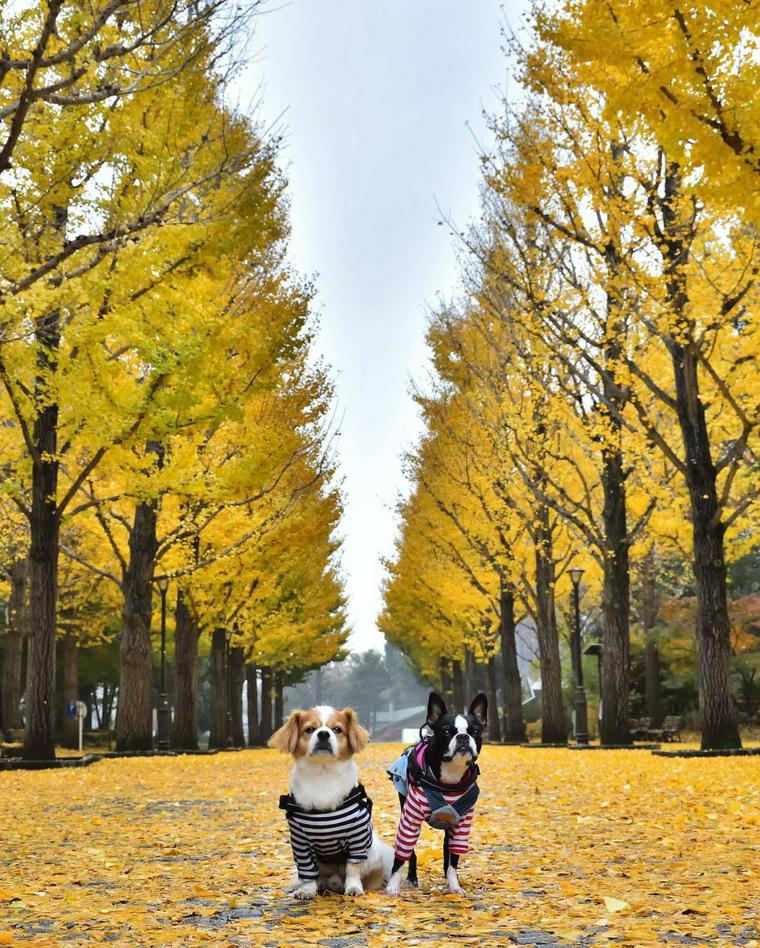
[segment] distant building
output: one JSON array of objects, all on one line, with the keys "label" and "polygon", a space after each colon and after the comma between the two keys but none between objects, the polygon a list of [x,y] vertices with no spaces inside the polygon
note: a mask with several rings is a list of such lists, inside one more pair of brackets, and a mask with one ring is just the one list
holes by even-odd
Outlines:
[{"label": "distant building", "polygon": [[417,706],[377,712],[375,726],[372,736],[375,741],[402,741],[402,732],[406,729],[414,729],[416,733],[425,721],[426,711],[426,705]]}]

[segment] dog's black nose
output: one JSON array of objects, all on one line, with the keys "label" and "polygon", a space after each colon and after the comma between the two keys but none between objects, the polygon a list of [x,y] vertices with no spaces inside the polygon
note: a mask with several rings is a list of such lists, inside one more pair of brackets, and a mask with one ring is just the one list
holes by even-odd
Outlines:
[{"label": "dog's black nose", "polygon": [[469,745],[469,735],[465,733],[459,733],[456,737],[457,742]]},{"label": "dog's black nose", "polygon": [[317,740],[320,742],[328,742],[330,737],[330,731],[322,729],[317,732]]}]

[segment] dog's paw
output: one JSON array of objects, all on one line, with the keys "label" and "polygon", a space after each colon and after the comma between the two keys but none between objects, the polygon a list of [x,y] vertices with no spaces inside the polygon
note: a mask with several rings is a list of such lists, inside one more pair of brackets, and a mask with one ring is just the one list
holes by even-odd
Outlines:
[{"label": "dog's paw", "polygon": [[401,873],[398,872],[393,874],[389,880],[385,891],[388,896],[396,896],[399,894],[401,883]]},{"label": "dog's paw", "polygon": [[359,896],[364,895],[364,889],[360,881],[354,881],[356,882],[346,883],[344,892],[346,896]]},{"label": "dog's paw", "polygon": [[288,890],[289,894],[298,899],[313,899],[317,893],[317,881],[301,881]]},{"label": "dog's paw", "polygon": [[460,886],[456,872],[453,868],[449,868],[446,874],[447,890],[448,893],[453,895],[464,896],[464,891]]}]

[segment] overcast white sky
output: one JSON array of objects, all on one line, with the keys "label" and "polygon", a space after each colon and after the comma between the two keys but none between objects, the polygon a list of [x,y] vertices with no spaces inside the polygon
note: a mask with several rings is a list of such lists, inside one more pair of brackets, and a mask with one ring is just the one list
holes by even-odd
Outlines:
[{"label": "overcast white sky", "polygon": [[293,230],[291,257],[299,272],[316,275],[321,325],[318,347],[333,368],[342,423],[339,449],[346,494],[343,565],[347,581],[353,649],[383,646],[374,621],[381,606],[382,557],[392,553],[395,529],[394,502],[403,485],[400,456],[421,430],[409,392],[409,379],[424,377],[426,307],[453,290],[458,279],[454,253],[446,228],[438,226],[437,202],[461,224],[478,213],[479,164],[473,134],[483,138],[482,106],[494,111],[506,80],[507,62],[501,50],[500,24],[519,25],[525,0],[301,0],[293,0],[278,8],[273,0],[269,12],[258,18],[254,49],[259,51],[242,84],[242,99],[263,95],[262,118],[270,123],[279,118],[286,135],[283,156],[289,179]]}]

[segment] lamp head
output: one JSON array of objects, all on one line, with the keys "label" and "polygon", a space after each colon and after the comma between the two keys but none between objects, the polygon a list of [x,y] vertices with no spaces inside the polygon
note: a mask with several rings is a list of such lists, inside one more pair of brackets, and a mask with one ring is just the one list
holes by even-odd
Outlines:
[{"label": "lamp head", "polygon": [[576,587],[580,584],[581,578],[584,572],[583,568],[577,567],[573,567],[568,570],[571,580]]},{"label": "lamp head", "polygon": [[164,593],[168,590],[169,581],[168,577],[165,576],[160,578],[156,581],[159,588],[162,593]]}]

